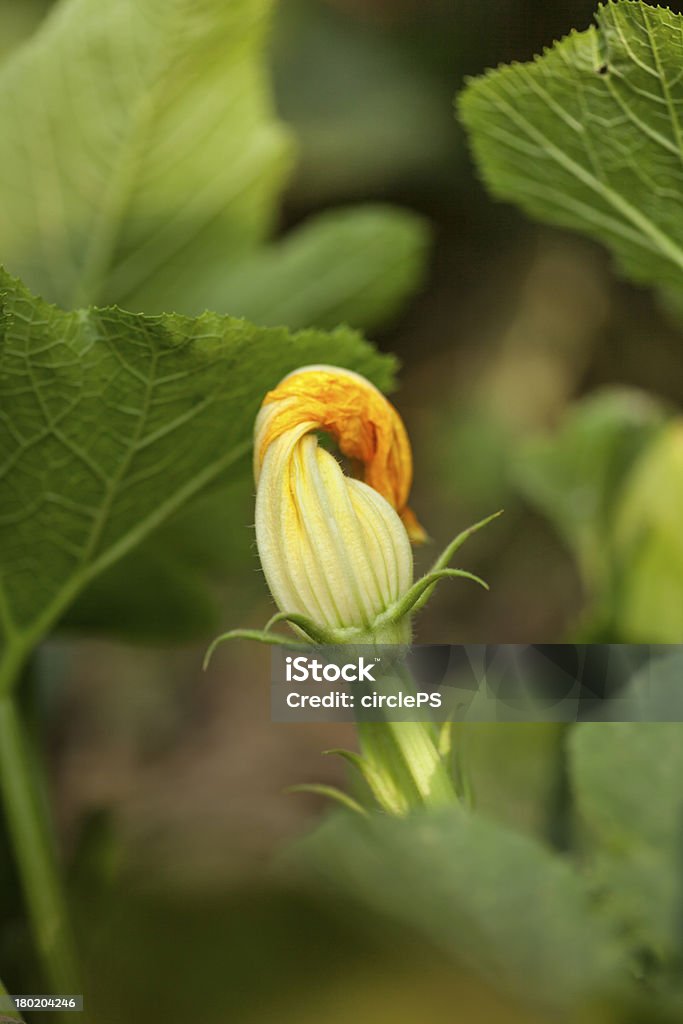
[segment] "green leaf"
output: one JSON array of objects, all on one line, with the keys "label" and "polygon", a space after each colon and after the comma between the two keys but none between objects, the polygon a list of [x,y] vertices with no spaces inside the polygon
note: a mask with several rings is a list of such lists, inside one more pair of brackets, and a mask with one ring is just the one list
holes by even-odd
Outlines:
[{"label": "green leaf", "polygon": [[207,280],[207,304],[213,308],[268,325],[286,324],[290,328],[309,326],[331,327],[343,322],[368,330],[385,322],[397,312],[423,280],[429,238],[425,221],[413,214],[389,207],[369,205],[336,210],[320,215],[227,272],[221,268],[219,280]]},{"label": "green leaf", "polygon": [[555,437],[534,439],[524,445],[515,461],[513,479],[520,492],[551,519],[577,559],[592,604],[589,610],[589,635],[640,643],[677,643],[683,640],[683,538],[680,526],[680,511],[683,506],[683,434],[680,421],[667,419],[666,411],[649,397],[636,391],[617,390],[595,394],[576,405]]},{"label": "green leaf", "polygon": [[533,504],[548,516],[578,559],[584,580],[591,587],[606,587],[611,569],[611,549],[614,531],[614,519],[620,496],[629,473],[639,457],[662,428],[665,413],[650,396],[632,389],[614,389],[600,391],[574,405],[555,435],[534,438],[522,445],[514,462],[513,479],[518,490]]},{"label": "green leaf", "polygon": [[[639,846],[655,848],[680,842],[683,804],[683,723],[612,722],[608,723],[581,723],[572,730],[570,749],[575,796],[583,822],[594,842],[613,855],[627,857]],[[680,653],[664,659],[665,664],[656,662],[645,671],[649,684],[654,674],[666,679],[672,670],[680,671]],[[632,681],[629,689],[633,693],[646,684],[643,678]]]},{"label": "green leaf", "polygon": [[237,478],[226,485],[212,488],[173,515],[130,553],[99,575],[75,600],[60,621],[60,628],[145,642],[207,640],[233,614],[241,616],[264,595],[254,549],[253,518],[254,487],[249,467],[245,465]]},{"label": "green leaf", "polygon": [[460,754],[470,780],[476,810],[512,827],[546,838],[556,825],[557,807],[562,791],[562,776],[564,768],[563,740],[566,727],[557,723],[464,722],[459,724],[454,746]]},{"label": "green leaf", "polygon": [[611,933],[593,912],[579,875],[564,861],[533,840],[480,817],[467,815],[457,808],[437,813],[416,813],[403,820],[376,815],[362,822],[348,816],[333,818],[292,852],[294,866],[302,868],[309,883],[325,886],[361,904],[360,914],[367,908],[414,929],[469,968],[482,973],[495,987],[550,1009],[566,1008],[596,995],[613,977],[617,961]]},{"label": "green leaf", "polygon": [[291,165],[291,140],[272,112],[265,56],[265,33],[273,0],[170,0],[115,0],[105,8],[94,0],[63,0],[37,33],[0,71],[0,189],[7,200],[0,211],[3,260],[36,291],[63,306],[114,303],[150,314],[172,310],[194,316],[209,308],[270,325],[328,326],[345,321],[361,327],[373,326],[395,313],[420,280],[426,257],[426,225],[417,217],[388,207],[342,210],[319,217],[279,243],[266,247]]},{"label": "green leaf", "polygon": [[[681,867],[683,855],[683,723],[675,722],[582,723],[573,730],[570,750],[574,795],[587,843],[586,857],[595,883],[602,889],[605,908],[623,928],[628,929],[634,949],[645,944],[657,957],[665,958],[683,955],[683,894],[681,890]],[[649,682],[663,681],[673,666],[655,664],[648,670]],[[632,694],[644,685],[642,677],[631,685]],[[680,686],[680,655],[677,673]]]},{"label": "green leaf", "polygon": [[4,198],[0,211],[3,259],[30,287],[67,308],[82,304],[115,302],[150,312],[175,309],[194,312],[206,273],[253,251],[269,232],[292,156],[288,135],[272,115],[263,58],[264,34],[272,0],[112,0],[61,0],[29,43],[7,61],[0,74],[0,190]]},{"label": "green leaf", "polygon": [[263,394],[287,372],[302,364],[327,360],[359,370],[384,387],[390,382],[392,360],[379,356],[352,330],[290,332],[207,313],[195,320],[175,315],[144,317],[113,308],[64,312],[34,297],[20,284],[3,273],[0,277],[0,561],[0,623],[4,661],[2,681],[6,686],[28,651],[61,616],[77,594],[191,499],[245,463],[250,449],[253,420]]},{"label": "green leaf", "polygon": [[536,219],[591,235],[609,248],[621,270],[634,280],[680,291],[683,287],[683,220],[680,216],[680,199],[683,189],[683,81],[679,72],[683,55],[683,17],[669,10],[630,0],[600,5],[595,26],[567,37],[531,63],[503,67],[471,82],[460,99],[460,112],[481,172],[494,197],[515,202]]},{"label": "green leaf", "polygon": [[618,614],[623,634],[632,642],[661,643],[683,643],[683,421],[679,418],[672,422],[648,449],[636,465],[627,483],[614,525],[614,549],[619,568]]},{"label": "green leaf", "polygon": [[[158,535],[164,531],[163,526],[132,552],[95,578],[66,611],[60,621],[60,629],[115,637],[149,643],[171,640],[176,643],[191,641],[220,628],[220,606],[216,587],[212,589],[205,573],[186,560],[184,551],[176,552],[171,545],[160,544]],[[242,594],[242,609],[246,598]]]}]

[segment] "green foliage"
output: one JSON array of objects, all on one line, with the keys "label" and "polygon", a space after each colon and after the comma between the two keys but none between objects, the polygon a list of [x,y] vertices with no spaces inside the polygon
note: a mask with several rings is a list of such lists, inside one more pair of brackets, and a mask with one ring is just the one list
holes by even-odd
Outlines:
[{"label": "green foliage", "polygon": [[683,55],[683,17],[662,7],[652,7],[635,0],[618,0],[599,6],[595,25],[583,32],[574,32],[533,62],[501,68],[471,82],[460,99],[460,114],[469,134],[474,155],[488,187],[497,198],[512,201],[539,220],[586,233],[608,246],[621,270],[633,280],[683,292],[683,221],[679,215],[683,176],[683,83],[679,72]]},{"label": "green foliage", "polygon": [[94,0],[63,0],[30,41],[5,64],[0,77],[0,190],[6,199],[0,214],[4,264],[44,297],[63,306],[112,303],[149,313],[174,310],[194,316],[206,309],[246,316],[260,323],[285,323],[291,312],[294,326],[350,321],[357,326],[374,325],[395,310],[417,282],[425,251],[425,226],[417,219],[388,208],[341,212],[295,233],[291,240],[264,249],[293,160],[292,138],[272,112],[263,51],[272,0],[202,1],[119,0],[105,8]]},{"label": "green foliage", "polygon": [[[679,216],[683,177],[683,83],[679,72],[683,45],[682,16],[632,0],[600,5],[593,28],[567,37],[532,63],[501,68],[470,83],[461,98],[460,108],[482,176],[495,196],[514,201],[537,219],[588,233],[608,246],[621,270],[632,279],[666,289],[673,307],[683,294],[683,222]],[[576,556],[592,604],[587,625],[589,637],[673,643],[683,638],[682,590],[683,556],[679,539],[681,459],[679,430],[654,444],[663,417],[646,398],[619,393],[582,403],[554,438],[527,444],[514,472],[521,491],[551,518]]]},{"label": "green foliage", "polygon": [[66,611],[60,622],[62,629],[117,636],[140,642],[192,641],[218,629],[222,623],[222,607],[228,602],[243,604],[260,596],[262,581],[257,571],[251,531],[253,520],[253,480],[241,463],[231,474],[231,482],[210,489],[193,500],[156,529],[134,549],[93,580]]},{"label": "green foliage", "polygon": [[[683,182],[683,83],[680,72],[683,49],[683,19],[669,10],[630,0],[601,4],[593,28],[569,36],[531,63],[501,68],[469,83],[459,104],[479,169],[494,197],[514,202],[540,221],[583,232],[606,245],[626,277],[664,289],[673,307],[680,310],[683,291],[683,222],[679,214]],[[576,557],[590,601],[584,629],[589,639],[676,643],[683,639],[683,551],[681,543],[683,456],[681,426],[645,395],[612,390],[579,402],[554,435],[525,442],[514,466],[514,481],[524,496],[548,516]],[[682,660],[678,651],[637,672],[623,696],[625,712],[651,721],[579,725],[570,731],[569,775],[576,827],[572,864],[594,894],[594,909],[622,949],[625,973],[643,985],[622,1000],[637,1020],[680,1020],[683,1004],[680,969],[683,958],[681,866],[683,862],[683,759],[680,724]]]},{"label": "green foliage", "polygon": [[300,846],[294,859],[316,883],[332,888],[394,921],[400,921],[457,958],[464,966],[481,972],[495,987],[556,1012],[595,997],[613,984],[618,961],[612,934],[592,908],[581,877],[564,861],[533,840],[486,819],[453,808],[445,812],[413,814],[410,819],[335,817]]},{"label": "green foliage", "polygon": [[[571,748],[573,786],[585,845],[583,856],[606,913],[612,918],[639,958],[645,955],[648,982],[663,997],[683,1010],[683,991],[680,980],[680,964],[683,954],[682,897],[680,869],[683,853],[683,789],[683,752],[680,724],[676,722],[582,724],[574,730]],[[648,679],[636,678],[629,690],[632,697],[650,685],[675,680],[680,689],[682,662],[680,655],[663,659],[646,670]]]},{"label": "green foliage", "polygon": [[566,728],[559,723],[466,722],[455,726],[453,746],[463,765],[471,787],[476,811],[545,839],[562,823],[555,820],[563,814],[562,799],[564,760],[563,740]]},{"label": "green foliage", "polygon": [[625,488],[615,524],[615,550],[620,568],[619,613],[623,634],[636,642],[680,642],[683,638],[683,538],[682,521],[683,499],[683,422],[680,418],[673,421],[651,445],[639,461]]},{"label": "green foliage", "polygon": [[201,3],[122,0],[104,6],[94,0],[66,0],[56,7],[33,38],[5,64],[0,84],[0,189],[4,198],[0,223],[4,262],[45,297],[66,306],[114,301],[150,312],[201,307],[203,281],[218,259],[227,261],[253,249],[269,230],[293,152],[286,132],[272,117],[261,57],[269,0],[205,1]]},{"label": "green foliage", "polygon": [[[362,821],[351,815],[335,815],[290,854],[286,867],[310,887],[351,899],[362,917],[369,912],[415,932],[499,989],[559,1020],[679,1021],[683,1006],[680,965],[683,960],[683,897],[680,868],[683,857],[683,754],[678,723],[583,723],[569,729],[569,812],[574,831],[566,853],[561,854],[503,822],[504,808],[471,814],[456,808],[395,819],[374,814]],[[625,706],[647,706],[654,717],[680,711],[683,657],[679,651],[654,661],[632,678],[624,695]],[[465,729],[456,742],[468,741]]]},{"label": "green foliage", "polygon": [[428,251],[428,231],[422,219],[410,213],[378,205],[367,205],[332,211],[318,216],[292,232],[282,240],[264,248],[217,281],[214,290],[225,310],[266,325],[286,324],[291,328],[309,326],[332,327],[343,321],[368,329],[381,325],[396,312],[421,281]]},{"label": "green foliage", "polygon": [[[36,293],[64,308],[115,303],[145,313],[180,312],[194,317],[207,308],[265,325],[375,327],[394,314],[420,282],[427,252],[426,226],[420,217],[385,206],[348,208],[316,217],[281,240],[269,242],[293,159],[293,140],[272,109],[264,50],[273,0],[201,1],[119,0],[105,7],[94,0],[60,0],[29,41],[10,55],[0,68],[0,230],[3,262]],[[104,566],[67,616],[70,626],[137,637],[180,638],[209,632],[216,627],[217,608],[212,580],[249,566],[249,515],[243,495],[219,489],[204,498],[201,508],[183,510],[115,567]],[[343,363],[345,349],[332,343],[316,349],[315,359]],[[91,430],[109,430],[93,417]]]},{"label": "green foliage", "polygon": [[259,579],[253,557],[253,483],[246,459],[230,475],[230,482],[224,486],[219,481],[204,494],[185,504],[138,545],[91,582],[65,613],[59,626],[72,630],[116,637],[139,642],[185,642],[207,638],[223,621],[223,607],[231,601],[241,607],[257,596]]},{"label": "green foliage", "polygon": [[[460,100],[460,111],[482,176],[495,197],[515,202],[539,220],[586,233],[606,244],[624,275],[666,291],[671,309],[683,309],[683,221],[679,214],[683,185],[683,81],[679,72],[683,50],[683,17],[664,8],[649,6],[637,0],[617,0],[599,6],[594,27],[573,33],[531,63],[503,67],[469,83]],[[586,626],[591,638],[676,642],[683,638],[682,588],[683,559],[676,522],[681,505],[679,441],[671,437],[644,456],[663,418],[647,401],[621,394],[582,404],[553,440],[535,442],[525,448],[515,472],[520,489],[551,518],[576,556],[592,604]]]},{"label": "green foliage", "polygon": [[30,648],[55,623],[79,592],[194,496],[227,477],[249,454],[253,420],[263,394],[293,367],[325,358],[332,348],[337,362],[360,370],[384,386],[390,383],[391,360],[377,355],[354,332],[342,328],[330,335],[315,330],[292,334],[281,328],[257,328],[243,321],[208,313],[195,320],[173,314],[147,318],[112,308],[64,312],[32,296],[20,283],[3,274],[0,280],[1,407],[0,432],[3,457],[0,523],[1,605],[6,681]]},{"label": "green foliage", "polygon": [[[626,615],[622,596],[636,567],[626,539],[634,533],[616,528],[633,488],[636,470],[664,434],[666,417],[663,409],[650,397],[637,391],[612,389],[600,392],[576,404],[555,435],[534,438],[522,445],[514,463],[513,480],[521,493],[549,517],[577,559],[591,604],[586,625],[590,633],[612,640],[619,638],[635,641],[677,640],[682,632],[667,628],[671,615],[660,621],[660,628],[653,636],[644,620],[638,626],[633,615]],[[674,473],[665,478],[660,474],[657,493],[663,505],[676,508]],[[661,574],[654,574],[647,589],[650,598],[661,582]],[[640,489],[647,507],[653,494]],[[663,535],[658,532],[655,546],[663,543]],[[644,581],[641,573],[638,586]]]}]

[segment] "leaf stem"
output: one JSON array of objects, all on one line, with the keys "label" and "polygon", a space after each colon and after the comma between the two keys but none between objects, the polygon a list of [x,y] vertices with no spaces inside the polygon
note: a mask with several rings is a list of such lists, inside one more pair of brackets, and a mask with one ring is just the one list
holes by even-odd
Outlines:
[{"label": "leaf stem", "polygon": [[33,932],[44,967],[47,982],[55,995],[80,993],[75,947],[70,932],[66,907],[49,821],[49,812],[44,802],[28,743],[14,697],[5,693],[0,699],[0,784],[8,830],[11,838]]}]

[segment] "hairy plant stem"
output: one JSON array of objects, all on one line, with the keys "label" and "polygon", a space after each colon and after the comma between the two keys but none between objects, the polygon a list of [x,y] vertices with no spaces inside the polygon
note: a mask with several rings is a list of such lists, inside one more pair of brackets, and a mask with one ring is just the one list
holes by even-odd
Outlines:
[{"label": "hairy plant stem", "polygon": [[[391,813],[405,814],[415,807],[438,807],[459,802],[455,785],[447,762],[439,748],[437,728],[431,721],[391,721],[389,712],[389,720],[374,723],[358,719],[357,728],[363,757],[373,769],[367,778],[378,802]],[[383,681],[382,690],[384,695],[392,692],[415,693],[415,685],[409,673],[404,667],[398,669],[394,676]]]},{"label": "hairy plant stem", "polygon": [[62,884],[54,847],[54,838],[49,823],[49,812],[26,736],[14,693],[6,692],[0,698],[0,786],[8,831],[13,847],[36,944],[43,964],[45,979],[53,995],[80,993],[75,947],[71,936]]}]

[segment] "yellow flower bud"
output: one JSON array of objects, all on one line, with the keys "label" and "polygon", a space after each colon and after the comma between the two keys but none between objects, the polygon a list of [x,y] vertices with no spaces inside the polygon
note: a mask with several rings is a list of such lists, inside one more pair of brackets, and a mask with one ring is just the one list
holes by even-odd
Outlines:
[{"label": "yellow flower bud", "polygon": [[[305,617],[335,639],[351,634],[389,640],[406,640],[407,625],[382,629],[377,622],[406,595],[412,585],[413,567],[409,536],[422,540],[424,533],[406,504],[412,477],[412,456],[406,431],[396,410],[373,385],[357,374],[331,366],[311,366],[288,375],[265,399],[255,424],[256,536],[260,558],[271,593],[283,613]],[[352,462],[362,479],[348,477],[332,454],[319,445],[317,432],[329,434],[336,440],[340,453]]]},{"label": "yellow flower bud", "polygon": [[[254,472],[257,488],[255,522],[258,551],[269,588],[280,611],[262,631],[233,629],[217,637],[206,652],[205,667],[222,641],[240,638],[289,647],[302,643],[272,629],[278,621],[285,620],[308,642],[327,644],[406,644],[410,639],[410,622],[443,578],[465,578],[489,589],[482,579],[464,570],[447,567],[465,541],[501,513],[492,515],[461,532],[440,555],[426,574],[413,583],[413,565],[410,541],[422,542],[427,536],[407,504],[412,480],[412,453],[405,428],[396,410],[373,385],[355,372],[331,366],[317,365],[302,368],[288,375],[264,400],[254,428]],[[346,475],[336,458],[319,443],[318,434],[331,435],[354,475]]]}]

